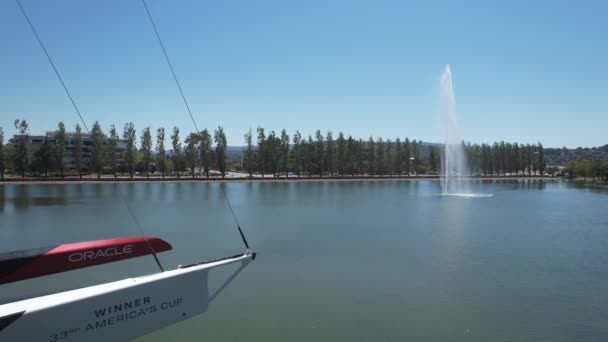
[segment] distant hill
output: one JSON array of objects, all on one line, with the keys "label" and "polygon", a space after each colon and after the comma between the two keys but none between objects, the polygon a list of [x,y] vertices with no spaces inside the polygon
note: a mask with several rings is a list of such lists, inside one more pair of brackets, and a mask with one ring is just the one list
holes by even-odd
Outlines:
[{"label": "distant hill", "polygon": [[229,160],[241,160],[241,158],[244,154],[244,150],[245,152],[247,148],[247,146],[227,146],[227,150],[226,152],[228,161]]},{"label": "distant hill", "polygon": [[547,165],[564,165],[568,162],[572,160],[590,159],[601,158],[608,159],[608,144],[600,147],[587,148],[579,147],[574,149],[560,148],[545,148],[545,154],[547,161]]}]

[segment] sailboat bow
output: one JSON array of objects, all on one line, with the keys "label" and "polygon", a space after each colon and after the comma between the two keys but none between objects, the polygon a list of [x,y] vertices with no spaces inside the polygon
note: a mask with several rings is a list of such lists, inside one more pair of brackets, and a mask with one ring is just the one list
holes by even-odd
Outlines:
[{"label": "sailboat bow", "polygon": [[[5,341],[95,341],[127,341],[206,312],[210,304],[247,265],[255,258],[256,254],[250,250],[246,250],[243,254],[208,262],[182,266],[172,270],[144,276],[28,299],[0,306],[0,340]],[[209,291],[209,272],[215,269],[233,264],[240,265],[214,292]]]}]

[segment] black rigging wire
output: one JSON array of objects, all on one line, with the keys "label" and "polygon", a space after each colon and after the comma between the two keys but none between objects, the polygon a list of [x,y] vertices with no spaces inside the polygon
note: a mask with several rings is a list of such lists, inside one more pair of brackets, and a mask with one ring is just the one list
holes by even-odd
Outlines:
[{"label": "black rigging wire", "polygon": [[28,23],[38,42],[45,54],[52,67],[68,97],[81,120],[86,130],[89,131],[85,121],[66,86],[60,74],[39,36],[28,16],[26,12],[22,6],[19,0],[15,0]]},{"label": "black rigging wire", "polygon": [[142,0],[142,2],[155,33],[161,47],[167,63],[181,95],[183,101],[186,107],[192,121],[198,134],[199,130],[192,113],[189,105],[183,92],[180,84],[177,78],[176,74],[172,65],[169,58],[164,45],[161,39],[155,24],[147,6],[146,1]]},{"label": "black rigging wire", "polygon": [[[91,134],[82,115],[56,67],[46,48],[34,27],[27,14],[20,2],[20,0],[15,0],[17,3],[22,13],[27,21],[39,44],[43,50],[55,73],[79,117],[84,127],[90,136]],[[135,224],[144,238],[161,272],[165,272],[152,245],[148,239],[145,236],[144,230],[138,221],[126,198],[118,186],[117,188],[118,192]]]},{"label": "black rigging wire", "polygon": [[[162,49],[165,58],[168,65],[170,69],[174,80],[179,90],[180,94],[189,114],[193,124],[196,130],[197,134],[201,134],[199,130],[189,105],[180,85],[173,67],[171,63],[164,45],[147,5],[146,1],[142,0],[142,2],[159,43]],[[236,216],[235,212],[223,187],[221,187],[224,197],[229,207],[231,213],[237,225],[238,230],[244,244],[248,250],[250,249],[246,238]]]},{"label": "black rigging wire", "polygon": [[224,197],[229,207],[231,213],[237,225],[238,230],[243,242],[247,249],[250,249],[248,242],[243,232],[236,215],[229,200],[224,188],[223,189],[223,185],[221,188],[224,195]]}]

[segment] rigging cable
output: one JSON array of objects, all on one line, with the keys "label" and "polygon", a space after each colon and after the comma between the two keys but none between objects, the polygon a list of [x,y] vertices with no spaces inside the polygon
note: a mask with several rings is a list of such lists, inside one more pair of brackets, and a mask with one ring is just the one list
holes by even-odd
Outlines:
[{"label": "rigging cable", "polygon": [[[21,0],[15,0],[29,25],[30,28],[34,34],[38,42],[45,54],[54,71],[73,106],[88,134],[91,134],[82,115],[56,67],[46,48],[29,18],[20,1]],[[154,258],[157,265],[163,273],[164,269],[151,243],[146,237],[143,229],[128,203],[126,198],[120,189],[120,187],[117,187],[118,192],[135,224],[144,238]]]},{"label": "rigging cable", "polygon": [[[162,49],[164,56],[172,74],[174,80],[179,90],[182,99],[185,105],[194,126],[196,130],[197,134],[201,134],[199,130],[187,100],[183,92],[180,84],[177,77],[162,40],[160,36],[155,23],[152,17],[146,2],[145,0],[142,0],[142,2],[159,43]],[[229,207],[231,213],[237,225],[238,230],[242,240],[247,250],[250,250],[249,244],[239,223],[236,215],[234,211],[227,195],[224,188],[220,187],[227,203]]]}]

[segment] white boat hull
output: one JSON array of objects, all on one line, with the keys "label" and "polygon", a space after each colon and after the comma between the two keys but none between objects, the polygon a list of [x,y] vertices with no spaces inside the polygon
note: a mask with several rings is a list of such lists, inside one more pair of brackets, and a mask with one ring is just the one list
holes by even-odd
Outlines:
[{"label": "white boat hull", "polygon": [[[197,315],[206,312],[209,304],[222,289],[252,260],[253,254],[248,252],[243,255],[215,262],[192,266],[142,277],[127,279],[119,281],[25,300],[0,306],[0,341],[42,341],[46,342],[65,341],[127,341]],[[241,263],[241,267],[214,293],[209,293],[208,282],[208,274],[211,269],[233,263]]]}]

